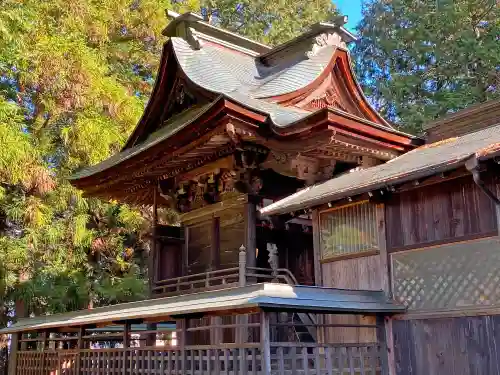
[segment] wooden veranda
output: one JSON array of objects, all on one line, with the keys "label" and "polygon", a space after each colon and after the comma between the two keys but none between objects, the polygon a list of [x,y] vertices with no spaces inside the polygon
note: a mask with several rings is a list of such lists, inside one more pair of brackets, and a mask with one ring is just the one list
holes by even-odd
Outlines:
[{"label": "wooden veranda", "polygon": [[[23,320],[3,332],[12,334],[11,375],[86,374],[90,375],[148,374],[264,374],[288,375],[295,374],[356,374],[365,375],[386,374],[387,357],[383,316],[400,311],[401,307],[388,301],[382,292],[356,291],[267,283],[222,290],[155,299],[90,310]],[[375,324],[327,324],[331,314],[366,314],[378,317]],[[372,339],[362,343],[336,342],[337,330],[365,330]],[[134,331],[130,328],[138,322],[148,323],[149,330]],[[309,315],[311,324],[301,323],[297,315]],[[164,325],[170,322],[175,329]]]}]

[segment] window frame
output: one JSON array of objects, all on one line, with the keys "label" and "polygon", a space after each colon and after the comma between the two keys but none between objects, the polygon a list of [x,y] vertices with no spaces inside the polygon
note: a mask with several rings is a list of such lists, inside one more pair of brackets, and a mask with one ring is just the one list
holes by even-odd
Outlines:
[{"label": "window frame", "polygon": [[[318,212],[318,230],[319,252],[319,260],[321,264],[349,259],[372,256],[380,254],[382,245],[377,226],[377,204],[376,204],[366,199],[346,204],[337,206],[322,210]],[[374,233],[377,243],[377,247],[355,252],[338,254],[333,254],[326,256],[324,251],[322,235],[322,227],[323,221],[322,217],[333,212],[365,204],[373,206],[373,211]]]}]

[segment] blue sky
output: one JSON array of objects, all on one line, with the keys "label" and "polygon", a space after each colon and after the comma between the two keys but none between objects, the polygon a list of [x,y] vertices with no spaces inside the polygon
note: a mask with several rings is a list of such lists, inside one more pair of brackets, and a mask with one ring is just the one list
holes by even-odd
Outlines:
[{"label": "blue sky", "polygon": [[350,31],[354,31],[355,27],[362,17],[361,12],[361,6],[362,0],[334,0],[334,2],[340,10],[340,13],[348,16],[348,22],[346,26]]}]

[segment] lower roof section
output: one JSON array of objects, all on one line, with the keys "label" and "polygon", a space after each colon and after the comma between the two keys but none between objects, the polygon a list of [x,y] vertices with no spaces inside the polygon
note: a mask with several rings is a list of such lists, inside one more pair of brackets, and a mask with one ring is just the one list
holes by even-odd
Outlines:
[{"label": "lower roof section", "polygon": [[128,320],[159,320],[166,321],[182,316],[205,314],[218,314],[244,312],[252,309],[271,310],[291,310],[299,312],[370,314],[385,314],[400,313],[405,311],[405,307],[397,304],[388,299],[383,291],[368,291],[337,289],[306,286],[294,286],[271,283],[264,283],[247,286],[173,297],[153,299],[93,309],[26,319],[21,320],[10,327],[0,330],[0,334],[75,326],[114,324]]},{"label": "lower roof section", "polygon": [[379,165],[339,176],[322,183],[306,188],[298,192],[261,209],[260,213],[265,216],[278,215],[314,207],[348,197],[352,197],[375,190],[381,189],[431,176],[440,173],[450,171],[462,166],[472,157],[476,157],[480,160],[486,160],[498,156],[500,148],[500,124],[483,130],[457,137],[450,138],[422,146],[404,154],[384,164]]}]

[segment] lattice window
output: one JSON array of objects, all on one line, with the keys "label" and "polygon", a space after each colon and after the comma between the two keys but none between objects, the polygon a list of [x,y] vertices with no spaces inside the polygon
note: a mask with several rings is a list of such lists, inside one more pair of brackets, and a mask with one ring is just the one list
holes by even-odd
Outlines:
[{"label": "lattice window", "polygon": [[365,202],[352,205],[321,213],[320,218],[320,236],[322,255],[322,259],[333,258],[339,256],[356,253],[361,253],[378,249],[378,244],[375,211],[375,205]]},{"label": "lattice window", "polygon": [[461,309],[469,307],[500,306],[500,239],[496,237],[461,243],[457,243],[436,247],[392,254],[392,270],[393,290],[395,298],[406,305],[412,310],[436,310]]}]

